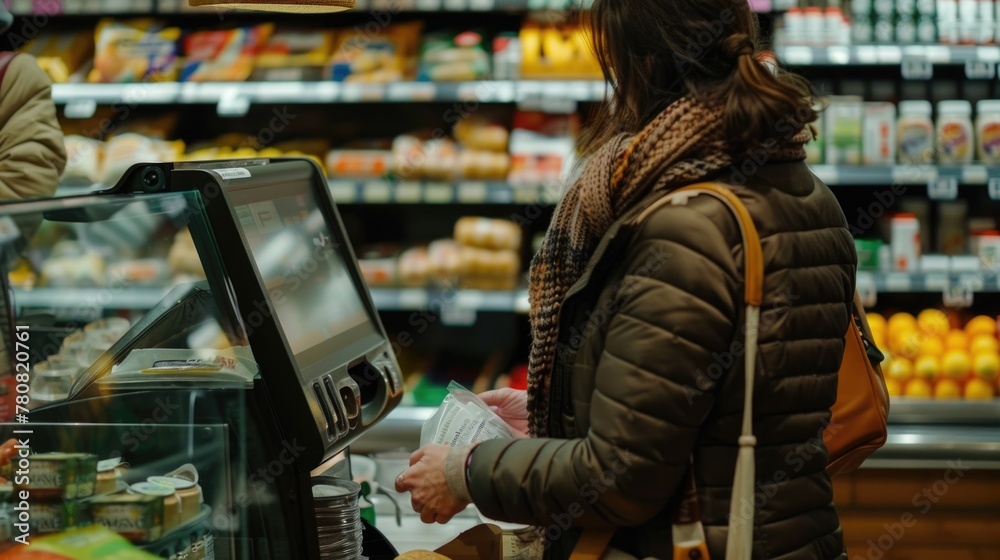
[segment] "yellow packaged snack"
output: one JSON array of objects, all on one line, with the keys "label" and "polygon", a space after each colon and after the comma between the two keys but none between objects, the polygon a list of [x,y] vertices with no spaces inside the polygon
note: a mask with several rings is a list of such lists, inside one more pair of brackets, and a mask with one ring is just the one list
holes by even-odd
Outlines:
[{"label": "yellow packaged snack", "polygon": [[182,81],[246,81],[252,74],[259,52],[274,30],[273,24],[263,24],[255,26],[226,30],[212,30],[196,32],[187,36],[184,41],[184,53],[186,58],[182,75]]},{"label": "yellow packaged snack", "polygon": [[389,26],[378,34],[372,35],[359,28],[341,33],[338,38],[337,45],[332,58],[330,72],[332,81],[385,83],[395,81],[412,79],[415,75],[421,31],[423,26],[422,22],[410,22]]},{"label": "yellow packaged snack", "polygon": [[181,29],[174,27],[164,27],[156,21],[144,19],[122,22],[106,19],[99,23],[96,31],[94,67],[87,79],[93,83],[122,83],[176,81],[178,76],[178,42],[181,36]]},{"label": "yellow packaged snack", "polygon": [[21,48],[20,52],[30,54],[36,58],[40,67],[48,74],[53,83],[67,83],[72,75],[81,69],[94,55],[94,38],[93,31],[86,30],[73,33],[45,33],[40,35]]}]

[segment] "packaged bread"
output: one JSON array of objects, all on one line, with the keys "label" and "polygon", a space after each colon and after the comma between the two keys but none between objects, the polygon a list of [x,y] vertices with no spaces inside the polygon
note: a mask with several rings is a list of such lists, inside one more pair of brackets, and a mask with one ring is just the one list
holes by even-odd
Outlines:
[{"label": "packaged bread", "polygon": [[101,170],[104,142],[77,135],[67,135],[64,139],[67,156],[67,162],[62,180],[66,184],[94,184],[101,180]]},{"label": "packaged bread", "polygon": [[440,240],[430,243],[428,247],[428,255],[433,277],[439,280],[448,281],[457,277],[460,273],[461,247],[453,240],[448,239],[446,240]]},{"label": "packaged bread", "polygon": [[521,246],[522,235],[520,226],[511,221],[474,217],[463,217],[456,222],[454,236],[456,241],[465,246],[497,250],[507,250],[518,251]]},{"label": "packaged bread", "polygon": [[401,284],[405,286],[414,287],[423,287],[427,285],[430,279],[431,271],[431,266],[427,251],[425,247],[416,247],[403,252],[400,256],[398,262],[398,277]]},{"label": "packaged bread", "polygon": [[467,148],[497,152],[507,152],[509,139],[509,131],[503,126],[491,122],[483,118],[477,117],[468,117],[458,122],[454,128],[454,138]]},{"label": "packaged bread", "polygon": [[459,254],[459,273],[461,277],[509,277],[516,276],[520,271],[520,258],[516,252],[509,250],[492,250],[469,247],[461,247]]},{"label": "packaged bread", "polygon": [[31,55],[35,57],[39,65],[49,76],[53,83],[65,83],[94,57],[94,35],[93,30],[83,30],[71,33],[62,30],[58,32],[42,33],[22,47],[20,51]]},{"label": "packaged bread", "polygon": [[144,19],[120,22],[112,19],[104,19],[98,24],[95,36],[95,48],[94,67],[88,77],[88,81],[96,83],[120,83],[176,81],[178,74],[178,42],[181,36],[181,29],[174,27],[164,27],[154,20]]},{"label": "packaged bread", "polygon": [[337,45],[330,61],[330,77],[334,81],[381,83],[410,79],[414,76],[422,25],[421,21],[390,25],[375,36],[370,35],[359,27],[341,32],[337,38]]},{"label": "packaged bread", "polygon": [[316,81],[322,79],[324,68],[330,58],[336,37],[332,30],[313,29],[279,28],[270,37],[264,45],[257,57],[255,71],[252,79],[256,81]]},{"label": "packaged bread", "polygon": [[246,81],[252,75],[258,54],[273,31],[273,24],[258,25],[226,30],[211,30],[195,32],[187,36],[184,41],[184,54],[186,58],[181,77],[182,81],[202,82],[209,81]]}]

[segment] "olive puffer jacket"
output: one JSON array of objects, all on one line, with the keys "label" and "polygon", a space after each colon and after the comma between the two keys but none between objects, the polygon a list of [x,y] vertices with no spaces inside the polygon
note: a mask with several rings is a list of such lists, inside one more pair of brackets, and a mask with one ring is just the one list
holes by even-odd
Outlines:
[{"label": "olive puffer jacket", "polygon": [[[485,442],[474,451],[468,472],[470,494],[484,515],[495,519],[547,527],[547,558],[568,558],[582,528],[618,528],[612,546],[640,557],[672,558],[671,516],[675,496],[693,457],[697,491],[712,560],[723,560],[743,401],[743,354],[742,245],[736,218],[717,199],[699,195],[683,205],[664,205],[636,228],[617,222],[603,239],[583,279],[570,291],[560,314],[559,346],[551,385],[550,438]],[[836,397],[838,371],[843,354],[855,284],[856,254],[843,212],[833,194],[800,163],[766,165],[745,187],[732,187],[750,211],[762,239],[766,269],[755,393],[756,477],[755,560],[843,560],[846,556],[821,436]]]}]

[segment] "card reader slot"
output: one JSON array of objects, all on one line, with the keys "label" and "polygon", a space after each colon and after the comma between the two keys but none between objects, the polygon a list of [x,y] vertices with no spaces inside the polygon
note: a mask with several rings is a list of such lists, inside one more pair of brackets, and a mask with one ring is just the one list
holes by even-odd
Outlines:
[{"label": "card reader slot", "polygon": [[[352,418],[351,408],[347,406],[346,402],[341,403],[341,394],[346,388],[338,392],[333,383],[332,379],[328,376],[323,379],[326,392],[330,399],[334,404],[334,408],[338,411],[337,418],[337,430],[341,433],[346,433],[352,428],[356,427],[356,422]],[[342,408],[341,404],[345,405]]]},{"label": "card reader slot", "polygon": [[320,405],[327,423],[327,427],[326,428],[328,439],[333,440],[338,438],[339,433],[335,423],[334,417],[321,389],[319,383],[314,383],[313,387],[316,398]]}]

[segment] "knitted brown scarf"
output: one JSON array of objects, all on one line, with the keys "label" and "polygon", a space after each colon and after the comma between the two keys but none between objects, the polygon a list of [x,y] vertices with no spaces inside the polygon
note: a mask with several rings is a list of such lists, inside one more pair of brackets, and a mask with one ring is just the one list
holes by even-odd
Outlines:
[{"label": "knitted brown scarf", "polygon": [[[560,203],[540,249],[531,263],[529,293],[532,342],[529,360],[528,408],[532,436],[547,436],[550,376],[558,340],[558,314],[567,292],[581,277],[597,245],[610,226],[640,200],[656,192],[665,192],[703,179],[735,164],[724,134],[722,107],[707,106],[687,97],[670,105],[635,137],[620,134],[601,148],[588,163],[579,179],[567,190]],[[803,144],[812,136],[804,129],[794,137],[780,142],[776,152],[772,149],[768,161],[794,161],[805,159]]]}]

